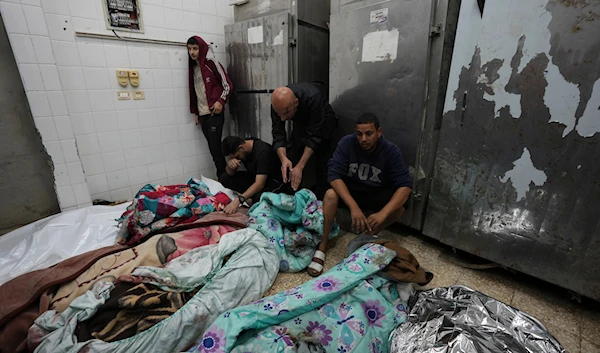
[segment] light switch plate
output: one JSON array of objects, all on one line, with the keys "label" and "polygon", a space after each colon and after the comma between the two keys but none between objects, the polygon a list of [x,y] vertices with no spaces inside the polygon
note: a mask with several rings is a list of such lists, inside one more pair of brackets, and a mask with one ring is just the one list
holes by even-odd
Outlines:
[{"label": "light switch plate", "polygon": [[144,91],[133,91],[133,99],[136,100],[145,100],[145,95]]},{"label": "light switch plate", "polygon": [[131,98],[131,92],[129,91],[119,91],[117,92],[118,96],[118,99],[121,100],[130,100]]},{"label": "light switch plate", "polygon": [[117,69],[116,72],[118,80],[118,82],[122,87],[126,87],[129,82],[129,75],[128,70],[121,69]]}]

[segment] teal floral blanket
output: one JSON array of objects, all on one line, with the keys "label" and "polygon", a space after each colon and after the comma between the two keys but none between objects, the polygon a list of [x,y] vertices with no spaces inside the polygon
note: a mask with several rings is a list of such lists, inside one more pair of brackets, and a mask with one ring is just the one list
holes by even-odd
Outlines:
[{"label": "teal floral blanket", "polygon": [[390,263],[397,253],[378,244],[367,244],[326,273],[302,285],[242,307],[238,307],[223,314],[209,327],[203,338],[190,352],[220,353],[229,352],[241,353],[252,352],[296,352],[298,343],[309,343],[322,351],[335,353],[362,352],[388,352],[388,336],[395,328],[406,320],[408,311],[407,303],[414,290],[411,284],[402,284],[391,282],[374,274]]},{"label": "teal floral blanket", "polygon": [[[307,189],[299,190],[294,196],[284,194],[264,193],[259,202],[253,205],[249,211],[248,227],[257,230],[263,234],[275,247],[280,259],[280,271],[285,272],[298,272],[303,270],[310,264],[317,246],[321,240],[323,232],[323,217],[322,202],[317,200],[315,194]],[[334,223],[330,236],[331,239],[338,235],[339,227]]]}]

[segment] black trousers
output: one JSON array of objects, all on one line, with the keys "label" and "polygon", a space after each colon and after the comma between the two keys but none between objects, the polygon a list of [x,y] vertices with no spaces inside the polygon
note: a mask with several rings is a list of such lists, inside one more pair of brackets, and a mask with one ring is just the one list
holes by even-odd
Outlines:
[{"label": "black trousers", "polygon": [[210,152],[217,170],[217,176],[221,175],[225,173],[226,161],[221,149],[222,139],[222,134],[224,123],[224,113],[216,115],[204,115],[199,117],[199,121],[204,135],[207,140]]},{"label": "black trousers", "polygon": [[[335,149],[333,140],[327,140],[322,142],[321,147],[314,151],[311,160],[313,160],[314,171],[307,167],[312,164],[310,162],[304,170],[303,180],[302,185],[311,188],[319,200],[323,199],[325,193],[329,187],[327,180],[328,168],[328,163],[332,156]],[[299,162],[304,152],[305,146],[301,141],[295,139],[291,141],[291,146],[286,149],[286,154],[294,166]],[[307,171],[313,175],[306,174]]]},{"label": "black trousers", "polygon": [[[382,210],[390,201],[397,189],[376,189],[374,188],[370,190],[356,190],[348,187],[350,194],[362,211],[378,212]],[[338,207],[349,208],[340,197]],[[409,205],[408,201],[402,206],[407,210]]]},{"label": "black trousers", "polygon": [[[241,194],[247,190],[255,181],[255,176],[246,171],[240,171],[231,176],[225,173],[220,176],[220,181],[223,186]],[[269,178],[266,183],[263,189],[253,196],[252,197],[253,201],[255,202],[259,201],[263,193],[268,192],[285,192],[282,182]]]}]

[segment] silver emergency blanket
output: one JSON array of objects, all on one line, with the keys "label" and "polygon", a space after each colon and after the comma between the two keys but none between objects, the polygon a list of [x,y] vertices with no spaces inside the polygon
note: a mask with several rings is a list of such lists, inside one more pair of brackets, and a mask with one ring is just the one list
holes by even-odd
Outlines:
[{"label": "silver emergency blanket", "polygon": [[416,297],[416,302],[410,306],[412,308],[407,321],[397,328],[390,336],[392,353],[524,353],[567,353],[559,343],[538,320],[510,306],[464,286],[453,286],[437,288],[419,293]]}]

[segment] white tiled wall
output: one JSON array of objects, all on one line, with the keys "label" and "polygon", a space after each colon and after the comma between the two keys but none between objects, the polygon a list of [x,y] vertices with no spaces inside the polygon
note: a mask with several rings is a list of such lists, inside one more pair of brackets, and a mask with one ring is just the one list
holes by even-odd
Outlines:
[{"label": "white tiled wall", "polygon": [[[62,210],[91,205],[92,200],[98,198],[113,200],[131,199],[140,187],[149,182],[165,184],[186,182],[190,177],[202,174],[215,178],[215,170],[205,139],[189,113],[188,92],[187,55],[185,47],[93,39],[75,36],[76,31],[110,34],[105,28],[101,0],[0,0],[0,9],[19,68],[36,126],[53,161],[57,194]],[[234,22],[232,9],[225,0],[141,0],[145,34],[118,33],[123,36],[184,42],[192,35],[199,35],[213,44],[216,58],[225,63],[224,25]],[[141,101],[118,101],[116,92],[123,89],[117,82],[116,69],[138,69],[140,74],[140,89],[145,91],[146,99]]]}]

